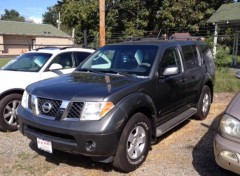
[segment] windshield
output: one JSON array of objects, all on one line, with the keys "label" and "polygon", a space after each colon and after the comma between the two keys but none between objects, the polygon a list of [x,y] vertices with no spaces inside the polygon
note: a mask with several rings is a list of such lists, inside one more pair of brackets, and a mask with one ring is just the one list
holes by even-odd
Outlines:
[{"label": "windshield", "polygon": [[43,53],[26,53],[14,59],[8,63],[4,66],[3,65],[2,70],[22,71],[31,72],[38,72],[44,65],[52,55],[53,54]]},{"label": "windshield", "polygon": [[155,58],[157,52],[158,46],[150,45],[112,45],[110,46],[106,46],[102,48],[101,48],[95,53],[91,56],[83,63],[78,67],[77,71],[97,71],[109,73],[117,73],[127,75],[125,74],[140,76],[148,76],[152,67],[153,62]]}]

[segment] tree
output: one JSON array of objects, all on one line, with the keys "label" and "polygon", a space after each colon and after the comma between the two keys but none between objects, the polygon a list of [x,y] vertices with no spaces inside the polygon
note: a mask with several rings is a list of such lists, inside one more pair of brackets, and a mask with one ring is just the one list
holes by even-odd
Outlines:
[{"label": "tree", "polygon": [[45,24],[51,24],[56,27],[57,27],[58,13],[59,13],[56,6],[51,6],[53,7],[48,7],[47,10],[49,10],[42,15],[44,25]]},{"label": "tree", "polygon": [[11,9],[13,10],[9,10],[5,9],[5,13],[2,15],[1,16],[1,20],[16,21],[24,22],[26,21],[24,17],[22,16],[20,16],[19,12],[16,12],[18,11]]},{"label": "tree", "polygon": [[[207,26],[206,20],[224,3],[234,2],[231,0],[171,0],[173,1],[165,0],[114,0],[114,4],[112,0],[106,0],[106,32],[107,38],[118,38],[119,36],[123,38],[130,37],[146,36],[145,31],[158,31],[162,28],[169,29],[175,29],[175,32],[187,32],[191,31],[197,33]],[[44,23],[50,23],[56,26],[57,14],[59,11],[61,14],[61,29],[70,33],[74,27],[76,32],[77,43],[82,43],[83,34],[83,30],[88,30],[88,35],[95,36],[99,30],[99,0],[60,0],[57,4],[50,8],[49,7],[47,12],[43,15]]]},{"label": "tree", "polygon": [[83,35],[83,30],[88,30],[90,36],[91,35],[96,35],[99,29],[99,18],[98,1],[94,0],[69,0],[62,4],[61,5],[61,12],[62,24],[66,25],[69,29],[71,29],[75,28],[76,42],[77,43],[82,43]]},{"label": "tree", "polygon": [[207,24],[206,22],[215,11],[224,3],[229,3],[234,1],[230,0],[195,0],[197,1],[189,0],[180,0],[182,1],[176,0],[169,1],[167,0],[163,0],[159,10],[157,13],[156,18],[157,18],[159,22],[159,23],[155,26],[159,28],[163,27],[167,29],[171,28],[178,32],[185,31],[183,32],[187,32],[191,31],[194,32],[198,32],[201,28],[206,26]]}]

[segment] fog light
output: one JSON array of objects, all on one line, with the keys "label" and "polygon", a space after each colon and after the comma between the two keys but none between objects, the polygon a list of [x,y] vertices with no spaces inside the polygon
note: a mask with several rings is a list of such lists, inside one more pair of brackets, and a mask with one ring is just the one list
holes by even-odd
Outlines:
[{"label": "fog light", "polygon": [[86,150],[90,152],[95,150],[96,148],[96,143],[92,140],[88,140],[86,143]]},{"label": "fog light", "polygon": [[236,163],[240,162],[238,160],[237,154],[236,154],[232,152],[226,151],[222,151],[220,154],[223,158],[229,161],[231,161]]}]

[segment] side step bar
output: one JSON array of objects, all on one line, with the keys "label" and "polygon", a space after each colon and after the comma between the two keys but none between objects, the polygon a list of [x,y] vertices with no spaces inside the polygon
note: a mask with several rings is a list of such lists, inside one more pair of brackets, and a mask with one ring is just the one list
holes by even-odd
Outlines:
[{"label": "side step bar", "polygon": [[156,136],[158,137],[162,135],[173,128],[187,119],[193,115],[197,112],[197,109],[195,108],[191,108],[189,109],[175,117],[168,121],[163,124],[162,124],[156,128]]}]

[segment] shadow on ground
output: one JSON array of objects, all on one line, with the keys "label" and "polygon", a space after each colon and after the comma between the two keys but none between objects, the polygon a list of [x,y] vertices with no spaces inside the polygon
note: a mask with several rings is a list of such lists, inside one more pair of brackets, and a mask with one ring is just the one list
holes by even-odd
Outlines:
[{"label": "shadow on ground", "polygon": [[237,174],[235,174],[229,171],[223,169],[218,166],[215,161],[213,146],[213,140],[216,133],[217,133],[218,127],[221,117],[222,114],[219,114],[214,120],[210,126],[206,124],[202,123],[200,124],[208,129],[207,133],[201,138],[201,139],[194,148],[192,153],[193,157],[193,166],[198,173],[202,176],[237,176]]},{"label": "shadow on ground", "polygon": [[112,163],[107,164],[94,161],[88,157],[86,157],[82,155],[73,154],[55,150],[54,149],[53,154],[50,154],[46,152],[42,151],[38,149],[36,143],[35,143],[31,141],[29,145],[31,149],[35,151],[40,155],[45,157],[47,162],[54,163],[52,164],[59,165],[63,163],[66,164],[70,166],[77,167],[81,167],[86,169],[90,169],[101,170],[105,172],[109,172],[113,170],[114,170],[111,164]]}]

